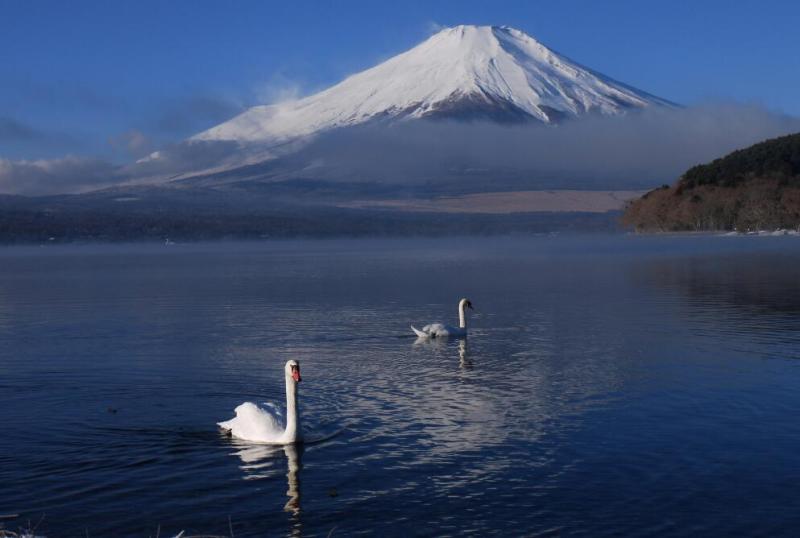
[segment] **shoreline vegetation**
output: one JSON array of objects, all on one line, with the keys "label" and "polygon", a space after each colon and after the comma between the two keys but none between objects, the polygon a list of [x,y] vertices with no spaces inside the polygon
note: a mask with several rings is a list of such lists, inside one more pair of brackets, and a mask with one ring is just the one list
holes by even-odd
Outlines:
[{"label": "shoreline vegetation", "polygon": [[639,232],[733,231],[743,233],[770,231],[800,232],[800,133],[768,140],[734,152],[710,163],[690,168],[673,186],[665,185],[651,191],[628,204],[621,219],[622,224]]},{"label": "shoreline vegetation", "polygon": [[212,188],[199,187],[149,186],[104,190],[75,195],[58,195],[43,197],[0,196],[0,244],[149,241],[170,239],[183,242],[228,239],[383,237],[438,237],[460,235],[491,235],[525,233],[619,231],[619,217],[627,201],[640,195],[645,191],[621,191],[559,190],[475,192],[469,189],[455,190],[448,188],[427,197],[391,188],[372,192],[367,188],[329,183],[300,180],[282,184],[251,184]]},{"label": "shoreline vegetation", "polygon": [[611,232],[619,230],[619,211],[600,213],[577,212],[523,213],[505,215],[414,213],[374,210],[328,210],[282,211],[241,214],[217,214],[209,212],[173,211],[112,212],[92,209],[57,211],[26,209],[0,212],[0,245],[93,242],[201,241],[214,240],[242,240],[367,237],[438,237],[462,235],[496,235],[522,233],[579,232]]}]

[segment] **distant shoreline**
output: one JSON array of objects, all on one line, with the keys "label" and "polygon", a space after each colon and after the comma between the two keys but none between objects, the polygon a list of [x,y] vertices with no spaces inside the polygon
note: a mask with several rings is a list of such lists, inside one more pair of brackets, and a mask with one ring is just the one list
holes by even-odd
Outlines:
[{"label": "distant shoreline", "polygon": [[631,190],[613,190],[603,191],[554,189],[545,190],[511,191],[476,193],[453,196],[445,196],[426,199],[418,198],[403,198],[368,200],[360,200],[338,203],[337,207],[364,209],[386,209],[407,212],[490,214],[532,213],[547,212],[572,212],[603,213],[622,210],[626,203],[643,195],[647,191]]},{"label": "distant shoreline", "polygon": [[254,240],[288,238],[306,238],[313,239],[359,237],[433,237],[497,235],[520,233],[579,232],[618,232],[620,212],[552,212],[489,214],[461,213],[424,213],[384,210],[300,207],[281,212],[234,214],[180,211],[134,211],[66,210],[52,211],[35,209],[0,212],[0,244],[23,244],[144,242],[228,240]]}]

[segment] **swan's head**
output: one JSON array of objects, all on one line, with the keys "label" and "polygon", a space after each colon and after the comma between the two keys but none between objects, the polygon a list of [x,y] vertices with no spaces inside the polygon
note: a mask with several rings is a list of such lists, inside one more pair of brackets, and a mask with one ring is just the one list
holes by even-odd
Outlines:
[{"label": "swan's head", "polygon": [[470,300],[466,298],[461,298],[459,305],[465,308],[474,309]]},{"label": "swan's head", "polygon": [[301,381],[300,369],[299,362],[293,359],[286,362],[285,367],[285,372],[287,377],[291,377],[296,383]]}]

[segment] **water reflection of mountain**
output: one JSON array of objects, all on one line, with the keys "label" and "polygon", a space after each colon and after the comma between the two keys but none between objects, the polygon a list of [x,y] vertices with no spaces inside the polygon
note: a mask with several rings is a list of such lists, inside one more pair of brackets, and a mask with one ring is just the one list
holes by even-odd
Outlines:
[{"label": "water reflection of mountain", "polygon": [[800,314],[800,279],[797,272],[798,258],[779,254],[750,254],[752,255],[679,258],[653,260],[633,265],[634,276],[638,281],[661,289],[672,290],[690,299],[693,306],[701,308],[712,304],[731,307],[743,314],[759,315],[786,314]]},{"label": "water reflection of mountain", "polygon": [[775,253],[750,253],[736,256],[693,257],[653,260],[631,266],[635,281],[645,286],[647,294],[660,310],[662,325],[670,325],[669,316],[683,318],[679,325],[686,332],[682,335],[674,334],[676,338],[693,339],[695,347],[712,351],[719,348],[720,339],[724,339],[732,352],[741,352],[749,356],[784,358],[797,357],[797,346],[800,334],[797,321],[800,314],[800,280],[797,275],[797,258]]}]

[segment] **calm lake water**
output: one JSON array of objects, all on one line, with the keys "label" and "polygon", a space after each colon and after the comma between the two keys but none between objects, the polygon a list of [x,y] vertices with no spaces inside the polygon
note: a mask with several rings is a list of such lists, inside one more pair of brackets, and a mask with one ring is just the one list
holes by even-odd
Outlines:
[{"label": "calm lake water", "polygon": [[[0,514],[20,514],[0,522],[11,531],[41,520],[37,533],[49,536],[173,536],[179,532],[245,536],[353,536],[358,534],[440,536],[697,536],[720,535],[797,536],[800,524],[800,237],[641,237],[621,236],[549,236],[507,239],[310,241],[188,245],[31,247],[0,248]],[[294,450],[243,444],[221,435],[214,426],[243,401],[284,403],[283,363],[291,357],[301,362],[300,404],[311,437],[329,439]],[[408,323],[457,322],[456,303],[464,295],[476,305],[467,342],[414,343]]]}]

